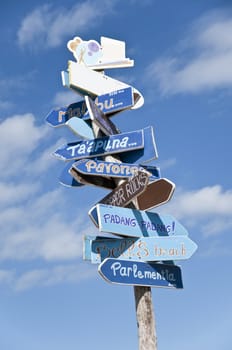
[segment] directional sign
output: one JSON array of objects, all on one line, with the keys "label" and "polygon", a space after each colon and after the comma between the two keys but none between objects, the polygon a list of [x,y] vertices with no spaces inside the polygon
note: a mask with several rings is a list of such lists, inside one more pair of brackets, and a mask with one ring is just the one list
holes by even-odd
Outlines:
[{"label": "directional sign", "polygon": [[183,287],[181,272],[180,267],[173,265],[162,264],[154,263],[150,263],[150,264],[142,262],[124,260],[110,259],[110,258],[103,261],[99,266],[98,271],[103,278],[107,281],[113,283],[127,285],[140,285],[145,286],[158,287],[177,288],[182,289]]},{"label": "directional sign", "polygon": [[82,159],[88,157],[95,157],[103,155],[119,153],[139,149],[144,147],[144,130],[143,130],[132,131],[134,132],[122,133],[117,135],[107,136],[86,141],[79,141],[71,143],[64,145],[60,148],[54,152],[54,155],[64,160]]},{"label": "directional sign", "polygon": [[88,110],[90,117],[90,118],[100,129],[104,134],[109,136],[110,135],[117,134],[120,132],[110,119],[108,118],[89,96],[85,96],[85,99]]},{"label": "directional sign", "polygon": [[137,206],[138,209],[143,210],[148,210],[157,206],[165,203],[169,201],[171,198],[174,192],[175,188],[175,184],[169,180],[163,178],[149,184],[144,192],[136,198]]},{"label": "directional sign", "polygon": [[110,162],[101,160],[91,159],[84,159],[74,162],[73,166],[77,171],[83,174],[89,175],[100,176],[105,176],[117,178],[126,178],[130,177],[135,174],[139,171],[147,171],[149,174],[149,180],[152,181],[156,180],[160,178],[160,169],[154,166],[139,165],[135,164],[122,163]]},{"label": "directional sign", "polygon": [[189,237],[182,235],[184,236],[174,236],[164,237],[160,236],[144,237],[133,237],[121,238],[119,239],[98,237],[92,240],[89,236],[86,237],[84,243],[84,259],[89,260],[93,263],[99,263],[109,257],[121,259],[131,259],[141,261],[160,261],[183,260],[189,259],[197,249],[197,245]]},{"label": "directional sign", "polygon": [[[133,107],[134,103],[134,98],[135,100],[138,98],[132,87],[127,87],[129,88],[122,89],[96,97],[94,101],[97,106],[102,110],[104,114],[111,116],[117,113],[122,111]],[[52,126],[55,127],[64,125],[70,118],[75,117],[83,118],[85,120],[89,120],[90,116],[86,105],[85,100],[74,103],[67,106],[52,110],[46,117],[46,122]]]},{"label": "directional sign", "polygon": [[133,197],[134,198],[145,190],[147,186],[149,179],[148,173],[141,171],[140,170],[137,174],[130,178],[124,181],[123,182],[122,184],[118,186],[110,193],[101,200],[100,203],[111,205],[120,206],[125,206],[132,201]]},{"label": "directional sign", "polygon": [[[166,240],[159,240],[163,236],[141,237],[137,237],[115,238],[96,236],[85,236],[84,241],[83,258],[94,263],[99,263],[105,259],[110,257],[112,258],[141,261],[157,261],[166,259],[169,260],[174,259],[172,260],[188,259],[192,255],[196,248],[196,245],[191,240],[184,238],[187,236],[178,236],[173,240],[174,236],[164,237]],[[164,244],[168,239],[170,243],[169,249],[164,250]]]},{"label": "directional sign", "polygon": [[72,117],[65,123],[70,129],[73,132],[77,135],[81,137],[86,139],[90,139],[94,138],[94,134],[92,129],[84,120],[77,117]]},{"label": "directional sign", "polygon": [[84,185],[92,185],[102,187],[107,189],[111,189],[111,190],[115,188],[115,181],[114,183],[113,179],[99,176],[98,177],[94,177],[90,175],[84,175],[78,172],[75,168],[71,167],[69,170],[69,174],[75,179],[75,181]]},{"label": "directional sign", "polygon": [[108,232],[116,234],[135,237],[150,236],[163,236],[184,235],[188,235],[187,231],[173,216],[169,215],[159,214],[147,211],[141,211],[136,209],[124,208],[100,204],[98,204],[89,211],[89,216],[101,232]]}]

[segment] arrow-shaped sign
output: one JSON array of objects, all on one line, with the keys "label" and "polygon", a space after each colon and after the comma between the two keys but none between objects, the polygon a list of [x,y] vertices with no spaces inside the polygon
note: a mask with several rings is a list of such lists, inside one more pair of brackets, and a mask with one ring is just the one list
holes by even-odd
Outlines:
[{"label": "arrow-shaped sign", "polygon": [[120,133],[120,132],[114,124],[102,111],[89,96],[85,96],[85,99],[88,110],[90,117],[90,118],[100,129],[107,136]]},{"label": "arrow-shaped sign", "polygon": [[58,149],[54,153],[54,155],[64,160],[68,160],[79,159],[90,157],[95,157],[103,155],[119,153],[139,149],[144,147],[144,133],[143,129],[136,131],[98,138],[90,140],[79,141],[67,144]]},{"label": "arrow-shaped sign", "polygon": [[171,198],[174,192],[175,188],[175,184],[169,180],[164,178],[163,178],[149,184],[144,192],[136,198],[137,208],[141,210],[148,210],[165,203],[169,201]]},{"label": "arrow-shaped sign", "polygon": [[111,259],[110,258],[103,261],[99,266],[98,270],[101,276],[107,281],[113,283],[127,285],[138,285],[156,287],[178,288],[182,289],[183,287],[181,272],[180,267],[173,265],[150,263],[150,264],[142,262],[134,261]]},{"label": "arrow-shaped sign", "polygon": [[101,160],[91,159],[83,159],[75,162],[73,166],[78,172],[86,175],[103,176],[118,178],[126,178],[130,177],[135,174],[139,171],[147,171],[149,174],[149,180],[152,181],[156,180],[160,178],[160,169],[154,166],[141,165],[124,163],[110,162]]},{"label": "arrow-shaped sign", "polygon": [[[90,261],[93,263],[99,263],[108,257],[120,259],[126,259],[149,261],[162,260],[164,253],[161,260],[158,254],[157,245],[161,241],[156,239],[158,237],[163,237],[157,235],[151,237],[137,237],[115,238],[96,236],[85,236],[84,240],[83,259]],[[166,258],[175,260],[176,258],[184,255],[188,258],[192,252],[186,254],[186,247],[182,245],[180,250],[176,250],[171,248],[166,256]],[[173,247],[177,248],[177,244],[175,241]],[[182,243],[186,244],[185,238],[183,238]],[[180,240],[182,236],[178,236],[174,236]],[[172,245],[173,243],[172,236],[170,236]],[[189,248],[189,241],[187,241],[187,245]]]},{"label": "arrow-shaped sign", "polygon": [[[121,111],[131,108],[134,104],[134,98],[137,97],[135,93],[133,93],[133,87],[127,87],[129,88],[122,89],[109,93],[101,95],[95,98],[94,103],[108,116],[112,116]],[[90,116],[87,108],[85,100],[74,103],[67,106],[58,108],[53,110],[49,113],[45,119],[48,124],[53,127],[61,126],[65,124],[69,119],[73,117],[77,117],[81,118],[85,120],[90,120]]]},{"label": "arrow-shaped sign", "polygon": [[173,216],[169,215],[159,214],[147,211],[142,211],[135,209],[116,207],[102,204],[98,204],[89,211],[89,215],[91,219],[101,232],[108,232],[116,234],[135,237],[150,236],[160,236],[187,235],[188,233],[184,226],[177,221]]}]

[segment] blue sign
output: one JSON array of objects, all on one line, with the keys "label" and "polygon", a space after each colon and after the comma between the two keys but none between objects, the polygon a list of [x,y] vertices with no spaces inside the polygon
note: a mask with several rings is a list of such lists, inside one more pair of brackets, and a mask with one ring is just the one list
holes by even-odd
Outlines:
[{"label": "blue sign", "polygon": [[86,141],[79,141],[67,144],[58,149],[54,153],[54,155],[64,160],[69,160],[85,158],[90,157],[95,157],[103,155],[119,153],[133,150],[145,147],[144,146],[144,132],[145,131],[141,130],[136,131],[98,138]]},{"label": "blue sign", "polygon": [[152,263],[148,264],[148,263],[134,261],[111,259],[110,258],[103,261],[99,266],[98,270],[101,276],[107,281],[113,283],[127,285],[147,286],[156,287],[160,287],[175,288],[182,289],[183,287],[181,272],[180,266],[163,264]]},{"label": "blue sign", "polygon": [[89,211],[90,217],[101,232],[108,232],[121,235],[134,237],[165,236],[183,235],[187,236],[188,234],[187,230],[172,216],[134,209],[111,206],[102,204],[98,204]]},{"label": "blue sign", "polygon": [[139,165],[135,164],[122,163],[110,162],[101,160],[91,159],[84,159],[74,162],[73,167],[81,173],[84,174],[98,176],[105,176],[117,178],[127,178],[132,176],[139,171],[146,170],[149,174],[149,180],[152,181],[156,180],[160,178],[160,169],[154,166]]},{"label": "blue sign", "polygon": [[[134,99],[133,90],[131,87],[127,87],[129,88],[126,88],[114,91],[107,94],[101,95],[95,98],[94,103],[100,108],[103,113],[109,116],[113,115],[124,110],[131,108],[134,104]],[[89,112],[85,112],[87,113],[82,117],[85,119],[90,119],[90,117]]]},{"label": "blue sign", "polygon": [[91,139],[95,137],[95,136],[92,129],[84,120],[77,117],[71,117],[66,123],[66,124],[70,129],[73,132],[77,135],[83,138],[87,139]]},{"label": "blue sign", "polygon": [[[115,114],[121,111],[132,107],[134,103],[133,92],[132,88],[129,87],[124,89],[119,90],[99,96],[94,100],[96,105],[102,110],[104,114],[106,114],[110,116]],[[46,120],[51,126],[55,127],[64,125],[70,118],[75,117],[83,118],[85,120],[89,120],[90,116],[86,106],[85,100],[68,105],[68,106],[63,107],[53,110],[47,115]]]},{"label": "blue sign", "polygon": [[105,115],[102,111],[89,96],[85,96],[85,99],[88,110],[90,117],[90,118],[97,127],[99,127],[102,132],[107,136],[120,133],[120,132],[110,119]]},{"label": "blue sign", "polygon": [[87,239],[85,240],[86,250],[88,254],[85,258],[86,260],[90,260],[95,263],[99,263],[102,259],[110,257],[121,259],[129,259],[141,261],[161,261],[184,260],[188,259],[193,255],[197,248],[197,245],[187,236],[153,236],[151,237],[130,237],[118,239],[105,239],[99,237],[95,240]]},{"label": "blue sign", "polygon": [[[96,236],[85,236],[84,240],[83,259],[90,261],[95,264],[101,262],[107,258],[114,258],[127,260],[146,261],[157,261],[161,260],[157,250],[157,237],[142,237],[140,238],[136,237],[116,238]],[[181,246],[181,251],[170,250],[166,256],[167,260],[173,259],[177,256],[185,255],[186,260],[187,259],[186,254],[186,250],[184,246]]]}]

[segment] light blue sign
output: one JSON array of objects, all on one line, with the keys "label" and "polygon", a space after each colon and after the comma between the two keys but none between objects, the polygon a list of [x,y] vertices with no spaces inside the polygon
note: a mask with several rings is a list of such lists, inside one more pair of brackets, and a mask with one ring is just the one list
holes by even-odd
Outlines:
[{"label": "light blue sign", "polygon": [[58,149],[53,154],[63,160],[67,160],[80,159],[90,157],[95,157],[103,155],[119,153],[138,149],[144,147],[144,132],[145,131],[141,130],[136,131],[98,138],[90,140],[79,141],[67,144]]},{"label": "light blue sign", "polygon": [[110,258],[103,261],[99,266],[98,270],[100,274],[106,281],[117,284],[130,285],[158,287],[176,288],[181,289],[183,288],[182,278],[181,274],[181,270],[179,266],[172,265],[152,263],[148,264],[148,263],[134,261],[111,259]]},{"label": "light blue sign", "polygon": [[[130,86],[129,88],[122,89],[109,93],[99,96],[94,100],[96,104],[103,112],[109,116],[113,115],[123,110],[130,108],[134,105],[133,90]],[[89,120],[90,118],[89,111],[88,113],[85,101],[81,101],[74,103],[67,106],[52,110],[45,119],[47,123],[54,127],[61,126],[65,124],[69,119],[75,116],[81,118],[85,120]]]},{"label": "light blue sign", "polygon": [[110,162],[101,160],[91,159],[81,159],[83,160],[76,161],[73,165],[74,168],[82,174],[98,176],[108,176],[116,178],[127,178],[132,176],[139,171],[147,170],[150,174],[149,179],[151,182],[160,178],[160,169],[154,166],[139,165],[135,164],[122,163]]},{"label": "light blue sign", "polygon": [[84,120],[77,117],[72,117],[67,121],[65,125],[67,125],[73,133],[85,139],[91,139],[95,137],[95,136],[92,129]]},{"label": "light blue sign", "polygon": [[163,236],[184,235],[188,235],[188,233],[184,226],[177,221],[173,216],[169,215],[159,214],[147,211],[142,211],[135,209],[125,208],[100,204],[98,204],[89,211],[90,217],[101,232],[108,232],[121,235],[136,237]]}]

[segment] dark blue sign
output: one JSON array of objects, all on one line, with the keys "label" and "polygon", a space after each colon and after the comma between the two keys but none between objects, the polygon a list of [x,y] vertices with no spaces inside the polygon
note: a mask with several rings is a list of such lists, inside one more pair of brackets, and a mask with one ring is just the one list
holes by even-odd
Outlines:
[{"label": "dark blue sign", "polygon": [[156,287],[163,287],[181,289],[183,288],[182,278],[181,274],[181,270],[179,266],[159,263],[149,263],[134,261],[112,259],[110,258],[104,260],[99,266],[98,270],[101,276],[107,281],[113,283],[127,285],[138,285]]},{"label": "dark blue sign", "polygon": [[[97,106],[101,109],[103,113],[109,116],[113,115],[123,110],[128,109],[132,107],[134,103],[133,90],[130,86],[129,88],[122,89],[98,96],[94,101]],[[60,126],[65,124],[70,118],[74,117],[79,117],[89,121],[90,117],[86,104],[84,100],[78,102],[62,107],[55,109],[50,112],[45,119],[47,123],[54,127]]]},{"label": "dark blue sign", "polygon": [[137,131],[129,132],[90,140],[79,141],[67,144],[58,149],[54,153],[54,155],[64,160],[68,160],[79,159],[90,157],[95,157],[103,155],[112,154],[131,151],[132,150],[136,150],[144,147],[144,130],[139,130]]},{"label": "dark blue sign", "polygon": [[89,96],[85,96],[85,99],[88,110],[90,117],[94,124],[96,124],[104,134],[109,136],[110,135],[117,134],[120,132],[119,131],[112,121],[105,115],[102,111]]}]

